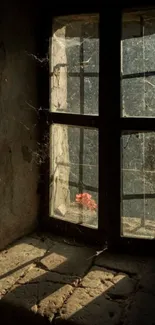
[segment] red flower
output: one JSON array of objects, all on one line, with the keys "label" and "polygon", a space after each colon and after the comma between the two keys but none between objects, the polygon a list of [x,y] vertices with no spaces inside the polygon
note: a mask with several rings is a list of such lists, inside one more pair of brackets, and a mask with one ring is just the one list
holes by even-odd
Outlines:
[{"label": "red flower", "polygon": [[97,209],[97,205],[95,201],[96,200],[90,199],[93,197],[89,194],[87,193],[81,193],[83,194],[78,194],[76,195],[76,199],[75,201],[80,204],[86,207],[91,210]]}]

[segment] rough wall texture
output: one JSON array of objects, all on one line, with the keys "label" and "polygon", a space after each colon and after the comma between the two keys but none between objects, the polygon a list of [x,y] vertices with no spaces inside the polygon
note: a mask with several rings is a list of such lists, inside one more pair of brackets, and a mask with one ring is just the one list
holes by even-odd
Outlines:
[{"label": "rough wall texture", "polygon": [[36,63],[32,55],[35,50],[35,40],[33,28],[33,21],[31,18],[32,12],[24,9],[21,5],[5,1],[1,6],[0,15],[0,249],[17,238],[30,231],[35,227],[37,219],[38,200],[37,193],[38,169],[35,157],[37,138],[37,127],[36,123],[37,116],[36,111],[32,107],[37,107],[36,67]]}]

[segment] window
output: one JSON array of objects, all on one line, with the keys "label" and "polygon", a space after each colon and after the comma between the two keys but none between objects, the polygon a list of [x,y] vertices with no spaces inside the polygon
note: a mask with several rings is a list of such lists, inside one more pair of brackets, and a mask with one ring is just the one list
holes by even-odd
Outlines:
[{"label": "window", "polygon": [[[119,159],[113,168],[114,157],[119,156],[119,136],[113,137],[110,127],[112,117],[113,123],[117,121],[113,128],[114,132],[119,121],[119,115],[114,106],[119,107],[119,93],[115,88],[115,81],[120,74],[120,70],[111,59],[109,55],[113,49],[113,45],[107,33],[101,33],[101,29],[106,32],[107,22],[106,14],[101,18],[97,12],[90,14],[82,14],[54,16],[52,22],[52,27],[49,31],[49,77],[50,75],[48,125],[46,129],[49,135],[49,161],[45,162],[44,169],[49,181],[45,177],[44,182],[49,185],[48,190],[42,187],[45,202],[42,206],[42,214],[46,219],[46,226],[59,234],[81,237],[89,242],[104,243],[109,235],[109,227],[113,231],[111,238],[115,239],[114,228],[118,237],[119,222],[117,225],[113,210],[119,214],[120,202],[120,183],[119,172],[120,168]],[[113,22],[120,20],[113,11]],[[47,105],[45,91],[42,102]],[[119,59],[119,40],[116,47]],[[46,116],[42,116],[42,123],[46,121]],[[117,190],[117,195],[113,194],[116,186]],[[116,178],[116,168],[119,173]],[[47,193],[49,200],[47,205]],[[113,78],[109,77],[114,73]],[[116,134],[120,132],[118,128]],[[111,146],[115,148],[111,151]],[[47,72],[45,70],[44,78]],[[48,204],[48,213],[46,209]]]},{"label": "window", "polygon": [[123,15],[122,39],[121,44],[121,55],[122,59],[121,66],[122,80],[121,84],[122,94],[121,110],[122,118],[126,119],[127,127],[125,135],[122,131],[121,142],[122,164],[122,235],[128,237],[151,238],[155,238],[155,156],[155,140],[154,123],[153,119],[155,116],[155,26],[155,11],[147,12],[135,12],[132,16],[128,13]]},{"label": "window", "polygon": [[155,237],[154,208],[155,203],[154,162],[155,127],[154,123],[155,111],[154,105],[155,73],[154,47],[155,33],[155,11],[134,11],[124,10],[122,15],[121,9],[110,9],[110,17],[114,27],[112,31],[106,27],[109,25],[109,15],[107,11],[101,14],[82,14],[55,16],[52,22],[52,32],[50,31],[50,66],[49,70],[50,80],[49,94],[50,98],[50,104],[48,117],[50,146],[49,155],[49,206],[46,224],[59,234],[75,237],[80,236],[88,241],[102,244],[106,241],[114,247],[131,247],[138,243],[147,242]]},{"label": "window", "polygon": [[99,14],[92,14],[90,15],[81,15],[56,17],[53,19],[51,45],[50,48],[51,53],[50,70],[50,110],[52,118],[52,123],[50,129],[50,190],[49,209],[51,218],[67,221],[74,224],[79,224],[88,227],[98,229],[98,165],[99,167],[98,156],[99,131],[98,129],[99,107],[98,103],[99,95]]}]

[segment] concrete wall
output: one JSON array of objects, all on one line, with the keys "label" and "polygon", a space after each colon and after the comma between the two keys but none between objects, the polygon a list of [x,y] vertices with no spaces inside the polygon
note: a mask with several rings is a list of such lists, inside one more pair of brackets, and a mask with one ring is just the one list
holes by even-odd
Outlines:
[{"label": "concrete wall", "polygon": [[0,99],[0,249],[19,237],[31,231],[36,225],[38,209],[37,184],[38,182],[38,168],[35,157],[37,138],[37,127],[36,123],[37,116],[36,111],[31,106],[37,107],[36,67],[36,62],[28,53],[34,53],[35,49],[35,40],[32,15],[31,10],[25,10],[23,4],[13,3],[6,1],[0,4]]}]

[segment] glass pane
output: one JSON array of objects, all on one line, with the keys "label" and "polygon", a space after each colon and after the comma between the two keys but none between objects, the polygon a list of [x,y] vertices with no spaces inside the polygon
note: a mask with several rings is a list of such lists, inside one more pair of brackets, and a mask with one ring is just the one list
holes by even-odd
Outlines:
[{"label": "glass pane", "polygon": [[55,124],[51,126],[50,139],[50,159],[51,163],[50,172],[50,216],[75,223],[97,228],[98,226],[98,132],[96,129],[75,127],[64,125]]},{"label": "glass pane", "polygon": [[98,115],[99,71],[99,18],[97,14],[93,15],[82,15],[76,16],[58,17],[54,19],[50,52],[50,73],[51,77],[50,94],[50,110],[54,112],[93,115]]},{"label": "glass pane", "polygon": [[147,13],[124,13],[122,21],[122,30],[121,53],[121,72],[122,78],[121,82],[122,102],[122,117],[155,117],[155,45],[155,11],[147,11]]},{"label": "glass pane", "polygon": [[155,238],[155,132],[147,133],[135,133],[131,133],[127,135],[122,135],[121,139],[122,161],[122,191],[121,195],[122,199],[122,205],[121,222],[122,234],[123,236],[144,238]]},{"label": "glass pane", "polygon": [[84,110],[85,114],[93,115],[96,114],[97,116],[98,112],[98,97],[99,83],[99,79],[96,77],[85,77],[84,82]]}]

